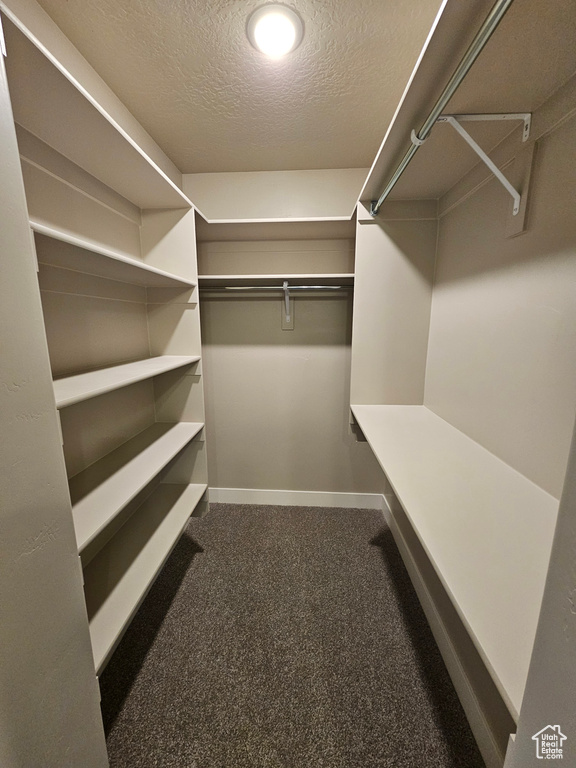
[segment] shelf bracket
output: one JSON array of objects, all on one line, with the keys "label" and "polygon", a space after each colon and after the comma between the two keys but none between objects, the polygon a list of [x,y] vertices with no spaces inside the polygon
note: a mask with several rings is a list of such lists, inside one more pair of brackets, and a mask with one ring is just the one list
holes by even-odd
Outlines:
[{"label": "shelf bracket", "polygon": [[289,288],[288,281],[283,281],[283,287],[285,310],[285,322],[287,325],[291,323],[290,308],[290,293]]},{"label": "shelf bracket", "polygon": [[455,115],[441,115],[436,121],[450,124],[464,139],[488,167],[513,198],[513,215],[516,216],[520,210],[521,204],[521,195],[485,152],[462,126],[460,122],[472,121],[522,120],[524,124],[523,135],[523,143],[527,140],[530,132],[531,118],[531,113],[503,113],[505,114]]}]

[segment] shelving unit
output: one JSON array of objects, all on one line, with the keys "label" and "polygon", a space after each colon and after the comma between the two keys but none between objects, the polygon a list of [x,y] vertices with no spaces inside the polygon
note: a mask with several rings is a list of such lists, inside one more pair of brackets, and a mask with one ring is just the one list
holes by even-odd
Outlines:
[{"label": "shelving unit", "polygon": [[[501,768],[522,705],[549,564],[574,411],[574,351],[569,330],[575,321],[573,300],[566,287],[574,280],[574,228],[564,201],[574,197],[573,168],[564,148],[573,144],[576,89],[573,54],[574,14],[570,0],[561,0],[544,19],[536,2],[513,3],[443,113],[462,116],[531,113],[530,137],[525,144],[523,122],[495,121],[465,122],[470,134],[526,201],[528,188],[529,206],[513,216],[513,200],[460,135],[439,121],[395,184],[376,217],[371,215],[371,205],[386,189],[494,4],[492,0],[468,4],[448,0],[442,6],[360,195],[357,214],[351,378],[351,413],[389,481],[387,518],[423,606],[487,766]],[[549,323],[543,308],[560,321]]]},{"label": "shelving unit", "polygon": [[[9,21],[5,26],[10,48],[9,77],[19,83],[19,88],[11,91],[12,105],[16,122],[72,162],[141,209],[176,208],[191,208],[191,202],[178,186],[158,165],[126,130],[98,97],[93,95],[67,66],[70,46],[60,37],[60,59],[53,50],[54,35],[46,45],[34,36],[33,27],[34,18],[27,19],[16,16],[9,8],[2,6]],[[14,36],[12,24],[16,25],[25,34]],[[95,78],[90,84],[97,91],[103,90]]]},{"label": "shelving unit", "polygon": [[558,501],[463,433],[423,406],[397,405],[352,405],[352,411],[425,550],[505,699],[516,716],[520,709],[539,613],[558,509]]},{"label": "shelving unit", "polygon": [[200,355],[187,356],[164,355],[79,374],[55,380],[54,389],[57,409],[63,408],[96,396],[154,377],[181,367],[191,365],[200,361]]},{"label": "shelving unit", "polygon": [[31,227],[41,245],[42,263],[101,277],[147,287],[194,288],[196,283],[137,260],[126,254],[112,250],[55,228],[30,219]]},{"label": "shelving unit", "polygon": [[[36,249],[44,325],[37,333],[47,340],[52,370],[55,405],[59,410],[71,503],[69,511],[84,571],[84,590],[96,673],[102,670],[192,514],[205,513],[207,485],[194,207],[180,188],[180,174],[38,6],[22,6],[20,17],[0,2],[8,52],[7,69],[30,222]],[[84,612],[74,620],[86,622]]]},{"label": "shelving unit", "polygon": [[155,424],[70,479],[70,490],[74,522],[79,552],[83,551],[111,521],[203,428],[203,424],[186,422],[177,424]]},{"label": "shelving unit", "polygon": [[354,273],[321,273],[309,274],[286,274],[280,275],[274,274],[234,275],[199,275],[200,288],[219,287],[229,285],[240,287],[277,284],[281,286],[283,281],[287,280],[290,285],[295,284],[312,286],[317,284],[330,285],[353,285]]},{"label": "shelving unit", "polygon": [[[444,113],[449,115],[533,113],[529,144],[535,143],[551,126],[544,110],[538,117],[533,114],[575,74],[571,46],[573,32],[573,9],[569,0],[560,0],[554,11],[538,24],[538,5],[531,0],[524,4],[512,4],[477,61],[446,106]],[[390,124],[359,197],[364,203],[377,199],[411,143],[411,130],[417,133],[493,5],[493,0],[480,0],[472,5],[449,1],[443,5],[417,63],[394,118]],[[466,194],[492,176],[472,149],[445,123],[437,123],[388,197],[388,201],[438,200],[440,216],[454,201],[455,197]],[[522,146],[523,124],[516,122],[487,121],[466,124],[466,129],[501,169],[510,164]],[[513,172],[512,179],[519,185],[524,179]],[[506,201],[511,212],[513,202]],[[527,45],[531,56],[526,58]]]},{"label": "shelving unit", "polygon": [[[86,599],[95,666],[97,674],[103,669],[139,606],[176,543],[206,489],[206,484],[162,484],[144,503],[115,536],[84,569]],[[106,582],[101,579],[102,571],[107,574]]]}]

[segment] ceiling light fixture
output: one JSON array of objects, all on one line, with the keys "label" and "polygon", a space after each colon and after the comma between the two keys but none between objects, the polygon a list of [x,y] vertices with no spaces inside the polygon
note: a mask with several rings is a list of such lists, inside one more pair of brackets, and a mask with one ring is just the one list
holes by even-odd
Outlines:
[{"label": "ceiling light fixture", "polygon": [[247,35],[249,40],[254,47],[271,58],[278,59],[295,49],[301,42],[303,35],[303,23],[299,15],[291,9],[281,4],[267,4],[257,9],[249,16],[247,24]]}]

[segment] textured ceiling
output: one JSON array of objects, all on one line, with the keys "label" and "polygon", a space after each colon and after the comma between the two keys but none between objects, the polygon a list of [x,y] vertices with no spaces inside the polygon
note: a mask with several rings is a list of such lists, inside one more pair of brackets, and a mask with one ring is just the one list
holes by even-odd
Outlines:
[{"label": "textured ceiling", "polygon": [[38,0],[44,8],[183,173],[368,167],[372,162],[439,7],[441,0],[298,0],[289,3],[304,19],[305,37],[300,47],[282,61],[271,61],[250,47],[245,34],[246,17],[262,3],[254,0]]}]

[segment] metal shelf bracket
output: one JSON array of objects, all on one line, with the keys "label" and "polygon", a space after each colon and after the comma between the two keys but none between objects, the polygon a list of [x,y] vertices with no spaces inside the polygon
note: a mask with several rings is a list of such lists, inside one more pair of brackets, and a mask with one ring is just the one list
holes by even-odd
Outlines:
[{"label": "metal shelf bracket", "polygon": [[290,302],[290,293],[288,281],[283,281],[284,304],[285,308],[285,322],[287,325],[291,323]]},{"label": "metal shelf bracket", "polygon": [[524,124],[523,133],[523,143],[529,138],[531,122],[531,113],[504,113],[497,114],[440,115],[436,121],[450,124],[462,137],[488,167],[513,198],[513,215],[517,215],[520,209],[521,197],[519,193],[485,152],[462,126],[460,122],[474,121],[522,120]]}]

